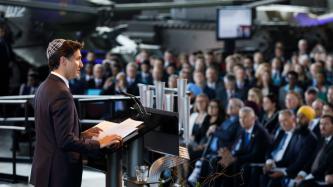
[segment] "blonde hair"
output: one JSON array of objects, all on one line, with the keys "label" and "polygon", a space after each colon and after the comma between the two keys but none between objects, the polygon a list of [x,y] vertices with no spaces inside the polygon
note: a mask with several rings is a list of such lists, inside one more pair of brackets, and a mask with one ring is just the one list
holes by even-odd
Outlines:
[{"label": "blonde hair", "polygon": [[261,106],[261,104],[263,97],[261,90],[258,88],[252,88],[248,91],[248,95],[251,91],[256,95],[257,99],[257,101],[253,101],[260,106]]}]

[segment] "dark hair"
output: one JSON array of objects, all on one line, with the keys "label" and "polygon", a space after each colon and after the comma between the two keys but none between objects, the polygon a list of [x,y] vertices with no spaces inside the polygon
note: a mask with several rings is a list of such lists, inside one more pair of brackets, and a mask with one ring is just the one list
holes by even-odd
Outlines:
[{"label": "dark hair", "polygon": [[314,87],[311,87],[307,89],[306,92],[307,94],[311,94],[316,95],[318,94],[318,89]]},{"label": "dark hair", "polygon": [[268,98],[271,102],[277,104],[277,98],[275,94],[274,93],[270,93],[264,96],[264,97]]},{"label": "dark hair", "polygon": [[290,74],[292,76],[295,77],[295,79],[298,79],[298,73],[292,70],[287,73],[287,77],[289,77]]},{"label": "dark hair", "polygon": [[323,114],[325,115],[321,116],[322,120],[324,118],[329,118],[331,122],[332,125],[333,123],[333,115],[331,114]]},{"label": "dark hair", "polygon": [[236,82],[236,77],[232,74],[227,74],[226,76],[225,74],[224,81],[226,81]]},{"label": "dark hair", "polygon": [[60,63],[60,59],[62,56],[68,58],[69,58],[78,50],[79,50],[83,48],[83,44],[82,44],[79,42],[70,40],[66,40],[58,50],[53,54],[50,57],[48,61],[48,64],[50,71],[54,70],[58,68]]},{"label": "dark hair", "polygon": [[245,107],[251,107],[249,108],[253,109],[254,113],[256,116],[260,116],[260,106],[256,105],[258,104],[256,103],[255,102],[246,100],[244,103]]},{"label": "dark hair", "polygon": [[217,103],[219,112],[218,117],[218,121],[222,122],[223,121],[225,120],[226,116],[226,114],[221,101],[218,99],[212,99],[208,102],[210,103],[213,102]]},{"label": "dark hair", "polygon": [[325,103],[324,106],[326,105],[327,106],[331,109],[333,110],[333,104],[329,103]]}]

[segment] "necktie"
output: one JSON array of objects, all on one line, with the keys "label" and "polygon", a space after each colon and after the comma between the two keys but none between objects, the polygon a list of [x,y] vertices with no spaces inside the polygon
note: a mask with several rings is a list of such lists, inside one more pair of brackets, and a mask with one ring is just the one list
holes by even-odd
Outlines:
[{"label": "necktie", "polygon": [[282,138],[280,142],[279,143],[278,147],[277,148],[273,150],[271,154],[274,159],[276,160],[280,160],[278,157],[277,159],[278,155],[277,155],[280,150],[282,150],[282,149],[284,145],[288,135],[285,133]]},{"label": "necktie", "polygon": [[322,156],[324,153],[324,151],[328,143],[329,142],[325,141],[324,142],[315,159],[313,165],[312,163],[311,172],[317,171],[316,170],[318,169],[319,165],[319,161],[320,161]]},{"label": "necktie", "polygon": [[216,137],[213,137],[213,138],[210,145],[210,150],[213,152],[217,152],[218,148],[218,140],[220,140]]},{"label": "necktie", "polygon": [[250,142],[251,136],[251,134],[247,132],[246,132],[245,135],[245,142],[247,146]]}]

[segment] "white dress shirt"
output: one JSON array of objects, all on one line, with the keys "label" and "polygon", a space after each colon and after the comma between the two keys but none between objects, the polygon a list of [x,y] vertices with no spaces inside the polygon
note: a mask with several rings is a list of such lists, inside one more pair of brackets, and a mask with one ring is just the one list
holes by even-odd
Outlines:
[{"label": "white dress shirt", "polygon": [[53,71],[51,71],[51,75],[52,74],[62,79],[65,83],[68,88],[69,88],[69,81],[63,76]]},{"label": "white dress shirt", "polygon": [[293,131],[288,131],[287,133],[286,131],[287,137],[282,148],[283,149],[280,149],[273,157],[275,158],[273,158],[275,162],[277,162],[281,160],[282,159],[285,152],[289,144],[293,134]]}]

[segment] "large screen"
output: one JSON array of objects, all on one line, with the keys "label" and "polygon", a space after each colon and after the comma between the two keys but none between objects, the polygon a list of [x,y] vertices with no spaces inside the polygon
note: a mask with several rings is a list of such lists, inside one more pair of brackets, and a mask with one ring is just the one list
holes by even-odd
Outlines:
[{"label": "large screen", "polygon": [[217,11],[217,15],[216,34],[218,40],[229,39],[243,39],[250,38],[251,36],[252,15],[252,11],[251,8],[244,7],[238,6],[226,6],[228,7],[223,7],[218,9]]}]

